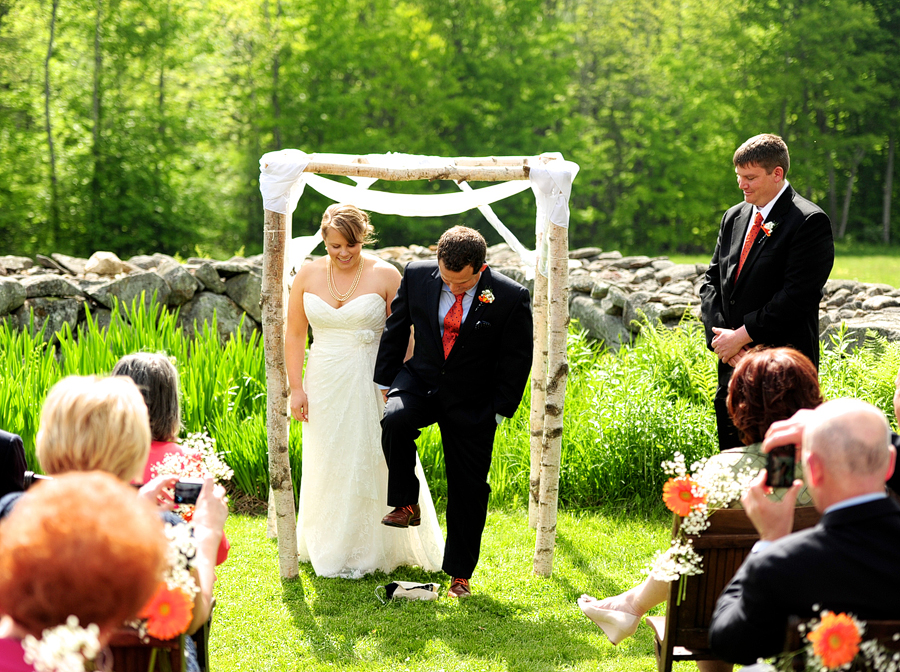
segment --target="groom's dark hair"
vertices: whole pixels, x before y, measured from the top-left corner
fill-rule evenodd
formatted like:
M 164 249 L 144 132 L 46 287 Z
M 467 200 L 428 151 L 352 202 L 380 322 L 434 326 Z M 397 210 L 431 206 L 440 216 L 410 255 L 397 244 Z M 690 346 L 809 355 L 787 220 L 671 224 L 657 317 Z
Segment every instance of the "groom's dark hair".
M 462 226 L 456 226 L 444 232 L 439 240 L 437 248 L 437 259 L 442 262 L 446 269 L 452 272 L 462 271 L 466 266 L 472 266 L 474 272 L 479 272 L 484 264 L 486 253 L 486 242 L 482 235 L 476 230 Z

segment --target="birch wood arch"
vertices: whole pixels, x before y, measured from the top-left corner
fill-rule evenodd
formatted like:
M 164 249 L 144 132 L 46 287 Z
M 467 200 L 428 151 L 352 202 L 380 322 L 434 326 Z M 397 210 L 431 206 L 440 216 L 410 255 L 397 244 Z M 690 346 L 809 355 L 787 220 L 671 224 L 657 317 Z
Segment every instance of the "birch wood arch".
M 334 175 L 393 181 L 454 180 L 467 197 L 464 209 L 478 207 L 505 238 L 511 235 L 477 194 L 485 190 L 473 190 L 465 183 L 528 180 L 536 198 L 536 267 L 533 301 L 535 343 L 531 379 L 529 525 L 537 530 L 532 570 L 539 576 L 551 575 L 556 532 L 559 476 L 567 373 L 566 340 L 568 321 L 568 202 L 578 165 L 564 160 L 560 154 L 543 154 L 539 156 L 450 158 L 392 154 L 376 155 L 306 154 L 298 150 L 282 150 L 265 154 L 260 160 L 260 187 L 264 202 L 264 258 L 261 300 L 267 383 L 267 442 L 270 483 L 270 530 L 277 535 L 280 577 L 287 579 L 298 576 L 296 521 L 288 446 L 289 424 L 289 391 L 284 356 L 288 255 L 292 215 L 310 174 Z M 402 207 L 389 210 L 393 214 L 405 214 Z

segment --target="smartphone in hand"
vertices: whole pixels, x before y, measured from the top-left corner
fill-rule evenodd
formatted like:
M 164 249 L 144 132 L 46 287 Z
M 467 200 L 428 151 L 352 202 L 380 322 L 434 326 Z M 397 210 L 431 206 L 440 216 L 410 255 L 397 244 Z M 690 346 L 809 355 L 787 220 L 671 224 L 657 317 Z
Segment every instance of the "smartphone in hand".
M 793 483 L 795 474 L 795 469 L 796 449 L 794 444 L 787 444 L 787 445 L 775 447 L 767 454 L 766 469 L 766 479 L 765 484 L 770 487 L 791 487 Z

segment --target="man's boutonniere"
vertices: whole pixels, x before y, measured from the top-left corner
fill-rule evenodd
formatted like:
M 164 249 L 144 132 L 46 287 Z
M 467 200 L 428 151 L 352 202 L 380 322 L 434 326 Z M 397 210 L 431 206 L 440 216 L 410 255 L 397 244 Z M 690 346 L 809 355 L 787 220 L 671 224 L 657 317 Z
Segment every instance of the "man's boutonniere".
M 771 236 L 772 232 L 779 226 L 779 222 L 770 221 L 762 225 L 762 229 L 766 236 L 767 237 Z
M 483 303 L 489 304 L 494 302 L 495 298 L 491 290 L 492 289 L 487 288 L 482 291 L 478 298 L 479 301 Z

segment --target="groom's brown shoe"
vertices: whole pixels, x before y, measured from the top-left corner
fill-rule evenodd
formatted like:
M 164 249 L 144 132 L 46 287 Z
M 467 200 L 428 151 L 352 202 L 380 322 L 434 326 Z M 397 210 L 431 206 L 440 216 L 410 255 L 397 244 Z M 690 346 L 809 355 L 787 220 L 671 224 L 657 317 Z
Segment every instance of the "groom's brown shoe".
M 469 586 L 469 582 L 467 579 L 459 578 L 452 578 L 450 587 L 448 590 L 448 597 L 455 598 L 471 597 L 471 591 Z
M 418 504 L 414 504 L 396 508 L 388 514 L 382 520 L 382 524 L 388 526 L 400 528 L 406 528 L 410 526 L 419 526 L 421 522 L 420 508 Z

